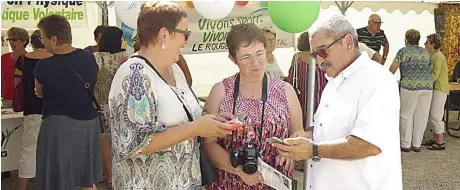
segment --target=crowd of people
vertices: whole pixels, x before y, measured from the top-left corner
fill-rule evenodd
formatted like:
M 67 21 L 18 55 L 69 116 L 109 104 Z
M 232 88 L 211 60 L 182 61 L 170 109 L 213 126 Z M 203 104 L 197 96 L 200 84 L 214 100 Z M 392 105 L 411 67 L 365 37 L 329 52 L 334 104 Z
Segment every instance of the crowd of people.
M 8 41 L 13 52 L 2 55 L 2 107 L 13 105 L 13 89 L 20 84 L 23 89 L 23 101 L 24 127 L 17 190 L 26 189 L 29 178 L 35 178 L 37 190 L 72 189 L 96 189 L 96 184 L 102 181 L 105 170 L 107 184 L 113 189 L 194 189 L 204 186 L 208 189 L 269 189 L 259 171 L 249 172 L 244 164 L 233 165 L 232 160 L 236 150 L 257 152 L 256 157 L 292 179 L 295 160 L 309 159 L 308 185 L 310 189 L 402 189 L 401 151 L 420 151 L 421 144 L 432 150 L 444 150 L 443 134 L 444 130 L 443 109 L 449 89 L 446 58 L 439 50 L 442 40 L 438 34 L 428 35 L 425 48 L 419 47 L 420 33 L 413 28 L 405 33 L 406 46 L 399 50 L 389 70 L 383 67 L 389 51 L 389 43 L 381 27 L 382 21 L 378 15 L 370 15 L 367 26 L 356 30 L 343 16 L 333 15 L 299 36 L 297 46 L 298 52 L 294 54 L 287 78 L 281 71 L 273 54 L 277 34 L 270 28 L 259 29 L 255 24 L 241 24 L 231 27 L 226 40 L 230 60 L 239 68 L 238 73 L 222 80 L 213 86 L 204 106 L 200 104 L 191 87 L 192 79 L 186 61 L 180 52 L 191 35 L 185 9 L 171 2 L 143 3 L 137 22 L 138 39 L 134 44 L 135 52 L 132 56 L 122 48 L 123 34 L 120 28 L 112 26 L 98 26 L 94 32 L 95 45 L 80 49 L 72 46 L 71 26 L 65 16 L 49 15 L 40 20 L 34 33 L 29 37 L 25 29 L 14 27 L 8 30 Z M 315 72 L 315 100 L 313 108 L 307 108 L 308 67 L 312 59 L 316 61 Z M 219 173 L 217 179 L 204 184 L 207 173 L 202 171 L 202 156 L 206 156 Z M 315 109 L 314 127 L 306 126 L 307 109 Z M 433 139 L 422 143 L 422 138 L 428 123 L 433 129 Z M 235 129 L 229 121 L 241 118 L 243 126 Z M 398 84 L 392 75 L 398 68 L 402 74 Z M 266 142 L 273 137 L 284 139 L 284 144 Z M 24 50 L 30 42 L 33 49 L 30 53 Z M 383 46 L 383 54 L 378 53 Z

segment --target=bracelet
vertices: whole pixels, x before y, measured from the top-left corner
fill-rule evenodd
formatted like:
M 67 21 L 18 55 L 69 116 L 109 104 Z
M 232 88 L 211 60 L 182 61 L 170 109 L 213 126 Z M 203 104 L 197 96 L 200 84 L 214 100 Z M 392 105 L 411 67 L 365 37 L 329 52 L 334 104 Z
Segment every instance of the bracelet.
M 22 75 L 16 75 L 16 74 L 12 76 L 15 78 L 22 78 L 24 76 Z

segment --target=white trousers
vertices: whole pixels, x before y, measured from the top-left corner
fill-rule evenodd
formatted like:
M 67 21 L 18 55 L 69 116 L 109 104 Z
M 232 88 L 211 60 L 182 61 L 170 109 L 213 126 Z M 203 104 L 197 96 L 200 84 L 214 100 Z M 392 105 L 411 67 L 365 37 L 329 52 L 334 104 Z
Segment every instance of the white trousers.
M 423 139 L 424 132 L 427 126 L 427 124 L 430 108 L 432 96 L 432 90 L 428 90 L 412 91 L 401 88 L 400 95 L 400 131 L 401 147 L 404 148 L 416 147 L 420 147 Z
M 428 125 L 430 127 L 432 127 L 434 133 L 436 134 L 440 134 L 444 133 L 445 125 L 445 124 L 442 120 L 444 113 L 444 108 L 447 97 L 447 94 L 443 92 L 435 90 L 433 90 L 432 98 L 431 103 L 429 116 Z
M 21 178 L 34 178 L 36 171 L 36 157 L 37 141 L 41 125 L 42 119 L 42 115 L 36 114 L 32 114 L 24 116 L 23 126 L 22 143 L 21 155 L 19 163 L 19 167 L 18 176 Z

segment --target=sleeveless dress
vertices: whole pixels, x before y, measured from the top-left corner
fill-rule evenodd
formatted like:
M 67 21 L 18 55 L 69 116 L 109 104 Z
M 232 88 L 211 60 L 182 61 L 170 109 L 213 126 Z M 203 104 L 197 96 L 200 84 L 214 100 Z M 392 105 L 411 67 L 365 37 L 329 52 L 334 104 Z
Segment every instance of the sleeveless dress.
M 289 68 L 288 82 L 293 86 L 297 93 L 298 98 L 302 109 L 303 123 L 304 129 L 307 129 L 306 123 L 307 119 L 307 114 L 308 106 L 307 108 L 308 94 L 308 63 L 303 61 L 299 56 L 296 62 Z M 321 95 L 327 83 L 327 80 L 325 76 L 326 72 L 320 69 L 318 65 L 316 65 L 315 70 L 315 78 L 314 101 L 314 113 L 316 113 L 316 110 L 319 104 L 321 99 Z
M 105 121 L 108 121 L 110 116 L 109 114 L 108 99 L 110 89 L 114 76 L 116 72 L 123 62 L 127 60 L 129 56 L 126 51 L 116 53 L 102 52 L 94 52 L 93 54 L 96 60 L 99 69 L 97 81 L 94 92 L 96 98 L 101 105 L 104 112 Z M 102 136 L 109 139 L 111 138 L 109 123 L 107 122 L 103 125 L 104 131 Z
M 273 57 L 273 63 L 267 63 L 266 66 L 266 73 L 267 73 L 271 76 L 275 77 L 281 80 L 284 80 L 284 74 L 281 70 L 279 66 L 275 57 Z
M 244 97 L 239 94 L 236 102 L 235 115 L 242 113 L 246 113 L 246 118 L 244 126 L 233 135 L 217 139 L 217 143 L 221 146 L 228 152 L 234 147 L 240 147 L 245 145 L 248 140 L 254 142 L 256 146 L 260 148 L 260 158 L 265 162 L 284 174 L 288 175 L 288 172 L 281 167 L 275 167 L 276 159 L 278 155 L 277 149 L 266 142 L 266 139 L 272 137 L 285 138 L 289 137 L 290 117 L 284 86 L 284 82 L 270 75 L 269 80 L 267 94 L 267 101 L 265 104 L 264 125 L 261 140 L 262 144 L 260 147 L 259 138 L 259 132 L 253 126 L 259 128 L 262 114 L 262 99 L 252 99 Z M 271 189 L 269 186 L 261 185 L 251 187 L 244 184 L 239 176 L 219 170 L 219 180 L 209 185 L 206 189 L 233 190 L 253 189 L 257 190 L 266 189 Z M 225 96 L 219 108 L 220 112 L 227 112 L 232 113 L 233 109 L 233 95 L 236 75 L 223 80 L 223 84 L 225 89 Z
M 181 70 L 176 63 L 171 66 L 176 85 L 173 89 L 159 77 L 153 69 L 143 60 L 139 58 L 131 57 L 120 66 L 114 78 L 109 95 L 110 121 L 112 132 L 112 153 L 113 188 L 122 190 L 131 189 L 182 190 L 196 189 L 201 187 L 201 176 L 199 160 L 200 154 L 197 138 L 192 138 L 176 144 L 164 150 L 148 154 L 139 154 L 153 142 L 151 137 L 156 133 L 189 122 L 182 104 L 176 95 L 178 95 L 195 120 L 201 117 L 202 109 L 189 87 Z

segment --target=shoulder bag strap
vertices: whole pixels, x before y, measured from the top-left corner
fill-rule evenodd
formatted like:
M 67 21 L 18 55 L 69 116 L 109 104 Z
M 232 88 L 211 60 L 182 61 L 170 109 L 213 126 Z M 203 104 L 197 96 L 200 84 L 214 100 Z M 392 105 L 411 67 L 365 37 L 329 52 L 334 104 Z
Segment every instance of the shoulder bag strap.
M 80 74 L 76 71 L 74 67 L 72 67 L 69 63 L 65 62 L 65 63 L 72 71 L 80 80 L 84 85 L 84 89 L 85 88 L 92 99 L 98 111 L 100 111 L 102 110 L 100 105 L 96 99 L 93 93 L 91 93 L 90 88 L 89 90 L 90 84 L 84 80 Z
M 174 90 L 168 85 L 173 92 L 182 104 L 183 106 L 183 108 L 186 113 L 187 117 L 190 123 L 191 122 L 193 121 L 193 118 L 191 114 L 187 108 L 182 100 Z M 146 59 L 145 57 L 138 55 L 134 55 L 130 57 L 133 57 L 138 58 L 144 60 L 147 64 L 148 65 L 152 68 L 163 81 L 167 84 L 167 83 L 163 77 L 161 75 L 151 63 L 151 62 Z M 192 92 L 194 95 L 193 91 Z

